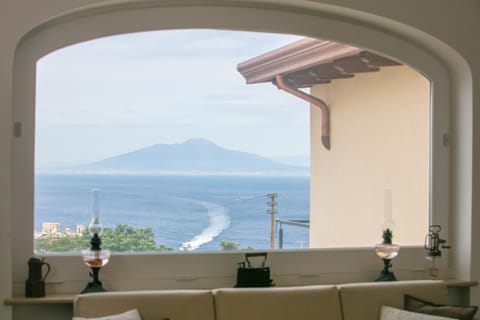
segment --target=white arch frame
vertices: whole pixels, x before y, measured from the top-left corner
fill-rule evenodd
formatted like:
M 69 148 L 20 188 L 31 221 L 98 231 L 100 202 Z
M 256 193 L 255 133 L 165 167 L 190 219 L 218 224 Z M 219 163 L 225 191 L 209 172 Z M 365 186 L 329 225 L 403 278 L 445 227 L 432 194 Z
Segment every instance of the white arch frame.
M 83 8 L 52 19 L 38 26 L 23 37 L 15 56 L 13 107 L 14 120 L 23 123 L 23 136 L 13 141 L 13 241 L 15 245 L 14 264 L 14 292 L 21 292 L 26 271 L 24 263 L 32 253 L 33 243 L 25 240 L 31 238 L 33 205 L 34 143 L 35 62 L 49 52 L 73 43 L 116 34 L 141 31 L 179 28 L 204 28 L 291 33 L 337 40 L 392 56 L 423 73 L 432 80 L 431 185 L 430 216 L 433 223 L 441 224 L 448 235 L 450 199 L 449 187 L 450 151 L 443 143 L 445 134 L 449 134 L 451 105 L 464 99 L 471 99 L 471 91 L 462 96 L 456 82 L 462 80 L 471 84 L 470 70 L 465 62 L 454 50 L 427 34 L 392 20 L 366 13 L 324 4 L 310 4 L 308 9 L 301 4 L 282 5 L 255 1 L 192 1 L 182 0 L 159 2 L 129 0 L 118 4 L 95 5 Z M 192 254 L 142 255 L 143 264 L 151 266 L 145 269 L 146 279 L 132 274 L 125 282 L 122 278 L 131 262 L 129 256 L 118 256 L 104 273 L 113 287 L 126 289 L 140 286 L 147 288 L 155 283 L 155 287 L 211 287 L 231 284 L 232 266 L 242 259 L 241 254 Z M 359 261 L 370 255 L 370 249 L 318 250 L 292 252 L 271 252 L 272 269 L 285 284 L 298 283 L 360 281 L 379 269 L 377 260 L 358 266 L 339 266 L 345 257 Z M 68 266 L 70 277 L 60 270 L 52 273 L 53 281 L 64 281 L 59 291 L 75 291 L 85 280 L 77 257 L 51 257 L 57 265 Z M 423 263 L 416 262 L 423 254 L 423 249 L 406 248 L 396 261 L 396 265 L 417 274 Z M 470 248 L 471 234 L 456 232 L 449 235 Z M 453 260 L 452 266 L 466 264 L 470 256 L 460 252 Z M 470 221 L 468 216 L 458 217 L 457 228 Z M 199 269 L 196 275 L 185 266 L 197 265 Z M 163 275 L 159 277 L 151 268 L 157 268 Z M 468 270 L 453 270 L 460 275 Z M 469 109 L 459 116 L 468 117 Z M 463 132 L 466 136 L 470 128 L 463 128 Z M 467 106 L 472 101 L 462 101 Z M 455 164 L 465 159 L 455 159 Z M 176 266 L 169 269 L 165 264 Z

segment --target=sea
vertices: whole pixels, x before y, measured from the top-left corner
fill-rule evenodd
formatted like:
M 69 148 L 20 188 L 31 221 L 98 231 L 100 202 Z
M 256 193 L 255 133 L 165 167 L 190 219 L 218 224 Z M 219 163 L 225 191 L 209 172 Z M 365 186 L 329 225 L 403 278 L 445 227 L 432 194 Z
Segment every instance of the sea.
M 88 225 L 91 219 L 92 189 L 100 189 L 100 221 L 105 228 L 113 228 L 119 224 L 126 224 L 138 228 L 152 227 L 157 245 L 164 244 L 176 250 L 201 251 L 219 251 L 221 240 L 238 242 L 240 248 L 270 249 L 271 215 L 266 212 L 270 209 L 268 194 L 276 193 L 276 218 L 287 220 L 309 220 L 309 177 L 237 176 L 198 176 L 122 175 L 36 174 L 35 179 L 35 231 L 39 233 L 43 222 L 59 222 L 63 231 L 66 227 L 76 231 L 76 224 Z M 309 230 L 303 227 L 283 225 L 283 249 L 308 248 Z

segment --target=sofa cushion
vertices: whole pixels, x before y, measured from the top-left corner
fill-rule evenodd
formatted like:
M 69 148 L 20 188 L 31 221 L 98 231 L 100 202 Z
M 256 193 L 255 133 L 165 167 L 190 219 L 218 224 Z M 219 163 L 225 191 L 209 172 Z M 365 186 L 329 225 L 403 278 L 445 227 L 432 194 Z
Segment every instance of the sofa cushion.
M 380 310 L 382 305 L 390 306 L 396 308 L 403 309 L 404 295 L 407 294 L 440 304 L 446 304 L 448 300 L 448 294 L 446 286 L 443 281 L 423 280 L 425 281 L 407 281 L 385 282 L 376 282 L 348 284 L 338 286 L 343 315 L 343 320 L 379 320 Z
M 442 305 L 435 304 L 429 301 L 427 301 L 408 295 L 404 295 L 404 309 L 410 311 L 427 314 L 436 315 L 453 318 L 461 320 L 472 320 L 478 308 L 477 306 L 464 306 Z
M 76 296 L 74 303 L 74 316 L 85 317 L 98 317 L 127 311 L 133 309 L 138 309 L 143 320 L 161 320 L 165 319 L 178 320 L 214 320 L 215 318 L 213 295 L 210 290 L 162 290 L 160 291 L 133 291 L 117 292 L 95 293 L 80 295 Z
M 440 316 L 423 314 L 394 308 L 387 306 L 382 306 L 380 313 L 380 320 L 455 320 L 455 318 L 448 318 Z
M 247 288 L 225 289 L 214 290 L 217 320 L 263 320 L 267 319 L 284 320 L 300 319 L 303 320 L 341 320 L 341 314 L 338 293 L 335 286 L 323 286 L 313 286 L 270 288 Z

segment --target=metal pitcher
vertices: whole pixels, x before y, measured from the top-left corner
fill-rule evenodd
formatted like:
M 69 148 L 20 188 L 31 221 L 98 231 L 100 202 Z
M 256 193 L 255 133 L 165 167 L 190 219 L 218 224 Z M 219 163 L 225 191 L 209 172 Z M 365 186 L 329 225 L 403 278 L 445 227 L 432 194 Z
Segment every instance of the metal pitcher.
M 35 257 L 31 257 L 28 261 L 28 277 L 26 281 L 26 288 L 25 293 L 26 297 L 41 297 L 45 296 L 45 280 L 49 273 L 51 268 L 49 264 L 43 260 L 44 258 Z M 46 272 L 43 276 L 43 266 L 48 267 Z

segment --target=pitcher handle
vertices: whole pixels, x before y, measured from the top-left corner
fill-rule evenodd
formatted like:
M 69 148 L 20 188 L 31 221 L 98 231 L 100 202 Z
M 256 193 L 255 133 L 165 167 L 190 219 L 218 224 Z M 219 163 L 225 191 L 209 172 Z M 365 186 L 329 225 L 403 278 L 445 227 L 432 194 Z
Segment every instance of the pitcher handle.
M 45 275 L 44 275 L 42 279 L 44 282 L 46 278 L 50 272 L 51 268 L 49 264 L 50 263 L 44 262 L 43 261 L 42 266 L 45 265 L 47 266 L 47 271 Z

